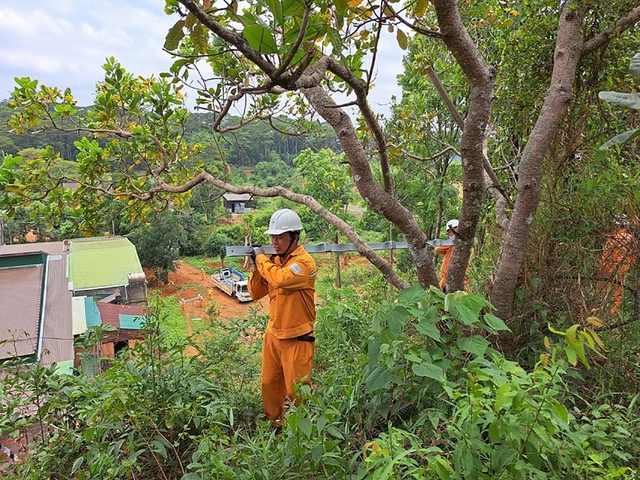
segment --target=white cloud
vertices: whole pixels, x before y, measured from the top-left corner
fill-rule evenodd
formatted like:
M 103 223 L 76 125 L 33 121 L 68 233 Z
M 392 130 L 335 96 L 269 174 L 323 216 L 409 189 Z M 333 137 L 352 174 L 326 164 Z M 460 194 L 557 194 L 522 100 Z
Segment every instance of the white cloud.
M 72 0 L 33 2 L 22 0 L 2 0 L 0 8 L 0 99 L 7 98 L 15 86 L 14 78 L 27 76 L 38 80 L 43 84 L 62 88 L 71 87 L 80 105 L 90 104 L 96 83 L 103 78 L 102 66 L 107 58 L 113 56 L 129 71 L 145 76 L 159 73 L 168 69 L 171 63 L 170 56 L 162 51 L 165 34 L 175 20 L 164 14 L 164 0 L 145 1 L 109 0 Z
M 162 50 L 166 33 L 177 19 L 164 14 L 164 0 L 0 0 L 0 100 L 8 98 L 15 86 L 14 77 L 29 77 L 49 86 L 70 87 L 80 105 L 91 105 L 96 83 L 104 77 L 102 66 L 107 58 L 113 56 L 129 71 L 137 75 L 150 76 L 168 70 L 172 58 Z M 400 96 L 395 76 L 401 72 L 402 52 L 388 33 L 378 60 L 375 87 L 372 92 L 371 103 L 375 110 L 386 113 L 392 95 Z

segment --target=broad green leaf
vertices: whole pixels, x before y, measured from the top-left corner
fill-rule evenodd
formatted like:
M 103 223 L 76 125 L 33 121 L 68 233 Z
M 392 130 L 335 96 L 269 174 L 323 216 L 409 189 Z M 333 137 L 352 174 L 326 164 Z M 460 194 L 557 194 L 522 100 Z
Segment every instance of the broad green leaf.
M 569 347 L 576 349 L 575 348 L 578 342 L 577 337 L 577 331 L 580 326 L 579 324 L 574 324 L 567 329 L 566 334 L 566 340 Z
M 489 438 L 491 442 L 496 443 L 502 439 L 502 433 L 501 420 L 499 419 L 493 421 L 489 426 L 488 433 L 489 431 Z
M 517 391 L 513 390 L 510 384 L 506 383 L 499 387 L 496 393 L 496 398 L 495 402 L 494 407 L 495 412 L 499 412 L 504 406 L 508 409 L 512 402 L 513 398 L 517 395 Z
M 410 351 L 404 355 L 404 358 L 408 361 L 415 363 L 419 363 L 423 361 L 422 357 L 421 357 L 414 353 Z
M 492 314 L 488 313 L 484 315 L 484 319 L 487 325 L 489 330 L 493 333 L 500 331 L 511 331 L 509 327 L 505 324 L 503 320 Z
M 365 389 L 367 393 L 371 393 L 375 391 L 383 388 L 387 386 L 394 380 L 394 376 L 389 371 L 382 367 L 376 367 L 371 374 L 367 377 L 365 381 L 366 389 Z
M 604 150 L 612 146 L 621 144 L 633 139 L 640 135 L 640 128 L 636 129 L 633 129 L 623 133 L 615 136 L 600 146 L 600 150 Z
M 307 438 L 311 438 L 312 430 L 312 424 L 310 419 L 306 418 L 301 418 L 298 423 L 298 427 L 304 434 Z
M 461 304 L 457 304 L 453 306 L 451 313 L 456 313 L 455 318 L 465 325 L 472 326 L 476 324 L 478 320 L 478 315 L 473 311 L 467 307 Z
M 398 44 L 402 50 L 407 50 L 408 46 L 408 38 L 406 34 L 399 28 L 398 27 L 396 34 L 396 39 L 398 43 Z
M 160 441 L 158 436 L 155 437 L 155 438 L 151 440 L 150 445 L 151 451 L 157 454 L 164 459 L 168 458 L 167 457 L 167 453 L 166 448 L 162 441 L 161 440 Z
M 492 452 L 491 465 L 494 472 L 502 472 L 505 466 L 511 464 L 518 456 L 518 451 L 511 446 L 507 444 L 503 444 L 499 446 Z
M 421 377 L 425 377 L 430 378 L 436 380 L 441 380 L 443 375 L 443 370 L 439 367 L 433 364 L 423 363 L 419 364 L 412 364 L 412 371 L 417 375 Z
M 569 422 L 569 414 L 567 409 L 566 406 L 561 403 L 557 401 L 553 402 L 552 410 L 560 420 L 566 424 L 570 423 Z
M 283 3 L 279 0 L 266 0 L 267 7 L 268 7 L 270 12 L 273 14 L 276 25 L 282 26 L 284 23 Z
M 473 335 L 475 336 L 460 338 L 457 343 L 459 347 L 463 350 L 473 354 L 477 356 L 483 356 L 489 346 L 489 342 L 483 337 L 479 335 Z
M 407 304 L 414 304 L 418 302 L 426 297 L 426 293 L 421 287 L 417 286 L 413 286 L 406 289 L 401 292 L 398 298 L 399 302 Z
M 573 348 L 566 346 L 564 350 L 567 356 L 567 358 L 570 364 L 575 367 L 577 364 L 577 357 L 576 352 Z
M 270 30 L 266 27 L 261 25 L 254 24 L 252 25 L 248 25 L 243 31 L 243 35 L 251 47 L 260 53 L 265 54 L 273 54 L 279 52 L 274 38 Z
M 183 28 L 185 24 L 184 20 L 180 20 L 171 27 L 166 36 L 164 46 L 165 49 L 171 51 L 175 50 L 184 36 L 184 30 Z
M 379 339 L 375 338 L 371 338 L 369 341 L 367 351 L 369 368 L 371 368 L 378 363 L 380 356 L 380 351 L 381 343 Z
M 429 466 L 433 468 L 441 480 L 449 480 L 451 477 L 451 473 L 453 473 L 454 469 L 446 459 L 440 456 L 438 456 L 429 460 Z
M 301 17 L 304 11 L 304 2 L 300 0 L 286 0 L 282 2 L 283 8 L 283 12 L 284 16 L 296 16 Z
M 398 335 L 407 321 L 409 317 L 409 315 L 405 307 L 397 306 L 387 314 L 388 329 L 395 335 Z
M 609 103 L 619 106 L 632 109 L 640 109 L 640 94 L 634 93 L 625 93 L 610 91 L 603 91 L 598 94 L 600 99 Z
M 441 339 L 440 332 L 434 322 L 423 318 L 416 326 L 416 329 L 421 333 L 436 341 L 440 341 Z

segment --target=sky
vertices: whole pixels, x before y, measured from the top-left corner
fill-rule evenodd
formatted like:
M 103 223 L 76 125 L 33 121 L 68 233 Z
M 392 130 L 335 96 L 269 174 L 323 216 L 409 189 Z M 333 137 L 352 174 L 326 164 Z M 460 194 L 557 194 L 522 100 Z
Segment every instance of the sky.
M 104 78 L 102 67 L 108 57 L 114 56 L 127 71 L 137 75 L 151 76 L 167 70 L 171 64 L 171 56 L 162 50 L 166 33 L 176 19 L 164 14 L 164 0 L 0 0 L 0 100 L 8 99 L 15 86 L 14 77 L 28 77 L 38 80 L 40 84 L 62 88 L 70 87 L 80 107 L 91 105 L 96 83 Z M 391 95 L 402 96 L 395 77 L 402 71 L 402 52 L 392 37 L 383 41 L 379 56 L 376 86 L 372 93 L 371 104 L 377 113 L 388 114 Z

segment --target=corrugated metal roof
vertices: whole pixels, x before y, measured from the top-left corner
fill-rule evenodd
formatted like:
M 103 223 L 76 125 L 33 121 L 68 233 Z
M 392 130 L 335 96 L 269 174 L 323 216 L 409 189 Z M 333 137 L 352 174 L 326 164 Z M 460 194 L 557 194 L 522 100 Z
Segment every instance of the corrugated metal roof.
M 96 303 L 92 297 L 88 297 L 84 297 L 86 320 L 86 324 L 87 328 L 97 326 L 102 324 L 101 315 Z
M 226 201 L 245 202 L 252 200 L 253 196 L 252 194 L 241 194 L 225 193 L 227 194 L 223 194 L 223 197 Z
M 95 288 L 127 285 L 129 273 L 143 273 L 142 268 L 135 247 L 127 238 L 119 237 L 105 237 L 103 238 L 80 239 L 70 241 L 69 254 L 69 277 L 75 291 L 79 290 Z
M 19 253 L 27 253 L 44 252 L 50 254 L 64 254 L 64 246 L 63 242 L 44 242 L 42 243 L 30 243 L 22 244 L 0 245 L 0 255 Z
M 0 346 L 0 359 L 33 355 L 37 352 L 39 335 L 41 298 L 44 269 L 43 263 L 34 265 L 18 266 L 6 268 L 0 268 L 0 326 L 0 341 L 7 341 Z
M 72 327 L 72 296 L 69 290 L 66 276 L 67 266 L 67 256 L 63 242 L 16 244 L 0 246 L 0 257 L 7 259 L 33 258 L 34 253 L 44 252 L 49 255 L 42 256 L 40 262 L 46 262 L 46 280 L 42 278 L 45 269 L 42 263 L 30 266 L 41 271 L 34 279 L 25 274 L 25 267 L 2 269 L 7 278 L 0 278 L 0 317 L 0 339 L 6 338 L 7 326 L 17 319 L 20 323 L 22 331 L 29 329 L 28 349 L 32 353 L 39 353 L 39 359 L 44 366 L 53 363 L 67 362 L 74 359 Z M 40 325 L 42 338 L 38 349 L 37 342 Z M 33 324 L 33 317 L 39 315 L 37 328 Z M 2 311 L 11 312 L 9 318 Z M 24 297 L 22 303 L 18 302 L 20 296 Z M 0 353 L 0 358 L 3 358 L 4 349 Z M 21 286 L 25 281 L 29 286 Z M 42 325 L 38 322 L 42 318 Z
M 97 302 L 96 305 L 100 312 L 101 319 L 103 324 L 108 324 L 117 329 L 123 328 L 128 329 L 140 329 L 141 327 L 142 321 L 132 322 L 130 321 L 132 317 L 143 317 L 145 308 L 144 306 L 136 305 L 122 305 Z M 124 324 L 122 324 L 120 320 L 124 318 Z
M 47 280 L 45 284 L 45 295 L 44 318 L 41 362 L 46 365 L 56 362 L 68 361 L 74 359 L 72 313 L 72 294 L 68 289 L 68 285 L 66 277 L 66 255 L 47 255 Z

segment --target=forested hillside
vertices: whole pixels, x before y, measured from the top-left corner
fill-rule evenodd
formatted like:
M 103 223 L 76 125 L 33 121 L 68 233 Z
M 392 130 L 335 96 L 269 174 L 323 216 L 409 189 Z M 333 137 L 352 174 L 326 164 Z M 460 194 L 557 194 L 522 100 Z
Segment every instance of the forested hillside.
M 308 148 L 316 150 L 324 148 L 335 149 L 339 148 L 335 134 L 327 125 L 317 124 L 307 135 L 286 135 L 285 130 L 290 127 L 292 120 L 283 118 L 274 122 L 282 131 L 275 130 L 266 122 L 254 122 L 241 129 L 232 129 L 242 121 L 239 117 L 231 116 L 224 121 L 225 128 L 229 127 L 229 132 L 217 135 L 212 129 L 215 116 L 211 113 L 203 113 L 193 112 L 185 126 L 185 139 L 189 142 L 216 145 L 203 153 L 209 161 L 222 160 L 233 166 L 251 168 L 262 162 L 270 162 L 280 160 L 291 166 L 293 158 L 301 151 Z M 79 132 L 64 133 L 51 127 L 30 135 L 17 135 L 11 132 L 7 124 L 12 112 L 8 105 L 8 98 L 0 102 L 0 153 L 15 155 L 27 148 L 41 149 L 51 145 L 63 160 L 75 160 L 79 151 L 74 143 L 83 137 Z M 78 107 L 78 114 L 82 117 L 90 107 Z

